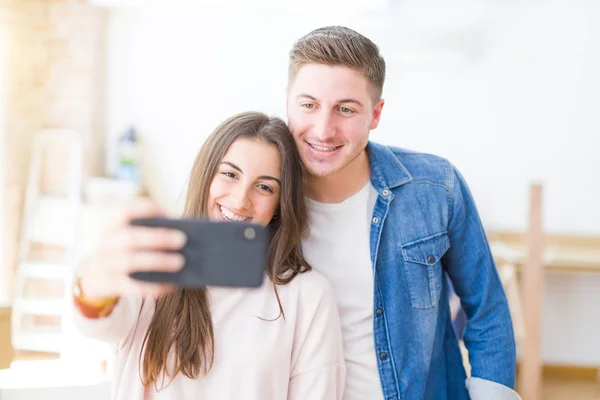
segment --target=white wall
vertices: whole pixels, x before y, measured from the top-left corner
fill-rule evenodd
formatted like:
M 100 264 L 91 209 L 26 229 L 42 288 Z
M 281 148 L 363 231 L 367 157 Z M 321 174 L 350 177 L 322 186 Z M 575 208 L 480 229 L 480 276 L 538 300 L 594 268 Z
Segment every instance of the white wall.
M 595 116 L 600 104 L 600 27 L 600 5 L 582 0 L 499 2 L 448 1 L 405 2 L 388 10 L 361 12 L 340 8 L 312 14 L 282 9 L 159 8 L 155 7 L 115 10 L 111 18 L 109 48 L 109 100 L 108 109 L 109 147 L 113 147 L 119 133 L 131 122 L 141 129 L 158 168 L 169 202 L 178 202 L 195 155 L 207 135 L 224 118 L 236 112 L 254 109 L 284 117 L 287 52 L 295 39 L 321 25 L 345 24 L 367 35 L 380 45 L 389 67 L 384 93 L 386 104 L 381 126 L 372 133 L 373 140 L 442 155 L 455 162 L 470 184 L 486 226 L 491 229 L 524 230 L 527 221 L 528 185 L 533 179 L 545 183 L 544 223 L 549 232 L 600 235 L 600 188 L 598 176 L 600 172 L 600 120 Z M 552 276 L 547 279 L 544 324 L 543 356 L 547 362 L 600 365 L 600 347 L 597 343 L 600 321 L 588 317 L 600 306 L 600 277 Z M 114 165 L 114 151 L 109 154 L 109 165 Z
M 8 275 L 7 267 L 5 264 L 5 241 L 3 236 L 5 231 L 5 218 L 4 214 L 5 210 L 4 198 L 5 184 L 5 172 L 4 145 L 5 135 L 4 131 L 5 123 L 4 115 L 5 109 L 5 98 L 6 94 L 4 86 L 5 68 L 5 57 L 6 50 L 5 27 L 1 25 L 1 18 L 0 20 L 0 303 L 9 301 L 10 297 L 8 291 L 9 286 L 6 279 Z

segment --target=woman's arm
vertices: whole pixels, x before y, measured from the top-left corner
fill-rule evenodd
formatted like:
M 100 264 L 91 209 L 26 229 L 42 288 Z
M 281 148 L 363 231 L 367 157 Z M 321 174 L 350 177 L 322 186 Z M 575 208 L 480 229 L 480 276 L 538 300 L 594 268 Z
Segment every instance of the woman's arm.
M 131 273 L 137 271 L 151 271 L 172 272 L 180 270 L 184 263 L 183 256 L 177 252 L 185 243 L 185 235 L 181 232 L 164 228 L 153 228 L 132 226 L 131 221 L 137 218 L 147 218 L 165 215 L 160 207 L 149 201 L 139 200 L 126 209 L 112 224 L 113 228 L 105 232 L 96 249 L 78 265 L 73 296 L 75 324 L 83 334 L 96 339 L 113 342 L 124 340 L 133 329 L 145 310 L 151 311 L 154 304 L 153 299 L 173 289 L 172 285 L 157 283 L 142 282 L 131 278 Z
M 78 299 L 74 298 L 73 317 L 75 325 L 82 334 L 93 339 L 115 343 L 124 342 L 132 332 L 138 321 L 145 304 L 144 298 L 131 296 L 132 297 L 120 297 L 104 317 L 100 315 L 95 316 L 90 313 L 85 312 L 82 308 L 77 306 Z

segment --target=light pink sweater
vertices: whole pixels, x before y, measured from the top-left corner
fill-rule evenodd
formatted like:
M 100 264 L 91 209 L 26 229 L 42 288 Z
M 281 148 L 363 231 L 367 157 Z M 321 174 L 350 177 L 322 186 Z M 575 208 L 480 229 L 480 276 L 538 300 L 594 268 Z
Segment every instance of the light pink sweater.
M 88 319 L 76 312 L 75 321 L 80 330 L 89 337 L 115 343 L 116 351 L 112 400 L 182 399 L 307 400 L 341 400 L 346 376 L 338 310 L 332 289 L 324 277 L 313 271 L 296 276 L 289 285 L 279 286 L 278 291 L 286 317 L 272 321 L 264 321 L 259 318 L 272 319 L 278 317 L 279 311 L 271 281 L 267 277 L 259 289 L 241 289 L 209 288 L 215 340 L 215 357 L 213 366 L 207 377 L 190 379 L 180 374 L 157 391 L 155 387 L 144 388 L 140 379 L 140 354 L 142 343 L 154 310 L 153 299 L 122 298 L 108 318 Z

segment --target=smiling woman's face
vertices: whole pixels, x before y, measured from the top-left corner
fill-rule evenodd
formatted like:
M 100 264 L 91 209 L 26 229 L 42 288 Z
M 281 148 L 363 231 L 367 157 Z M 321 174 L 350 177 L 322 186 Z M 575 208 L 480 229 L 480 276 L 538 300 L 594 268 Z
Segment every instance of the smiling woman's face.
M 260 140 L 241 138 L 233 142 L 225 154 L 210 185 L 207 208 L 210 220 L 225 221 L 250 222 L 264 226 L 268 225 L 278 208 L 280 198 L 281 158 L 278 148 L 274 145 Z

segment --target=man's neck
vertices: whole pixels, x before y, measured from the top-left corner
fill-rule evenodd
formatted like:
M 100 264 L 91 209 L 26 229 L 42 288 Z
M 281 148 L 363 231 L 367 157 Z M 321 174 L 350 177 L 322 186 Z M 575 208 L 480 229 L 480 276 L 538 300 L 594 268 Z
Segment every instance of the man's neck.
M 323 203 L 340 203 L 357 193 L 370 181 L 370 166 L 366 148 L 358 157 L 339 171 L 324 177 L 318 177 L 305 173 L 304 183 L 306 196 L 315 201 Z

